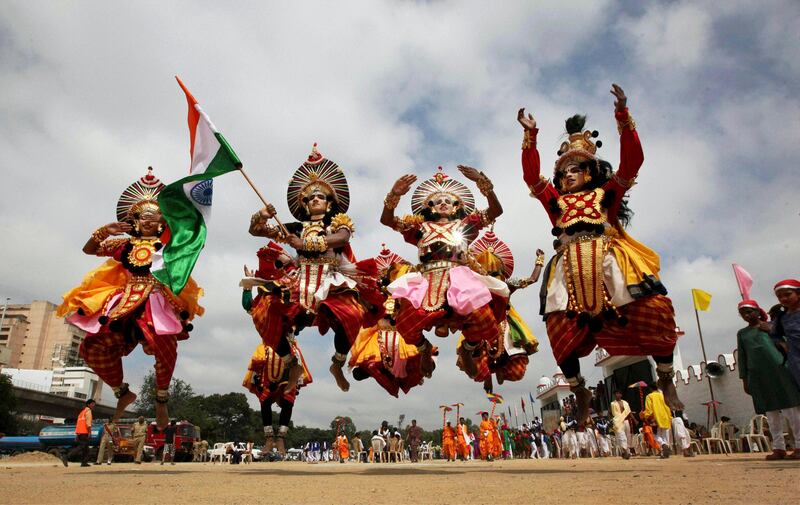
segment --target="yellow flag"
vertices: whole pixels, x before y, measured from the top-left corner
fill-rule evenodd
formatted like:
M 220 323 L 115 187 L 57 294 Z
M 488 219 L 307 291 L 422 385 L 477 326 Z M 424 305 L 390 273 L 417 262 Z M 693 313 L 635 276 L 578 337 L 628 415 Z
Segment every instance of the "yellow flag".
M 709 308 L 712 295 L 709 293 L 699 289 L 693 288 L 692 293 L 694 303 L 694 307 L 698 310 L 707 311 Z

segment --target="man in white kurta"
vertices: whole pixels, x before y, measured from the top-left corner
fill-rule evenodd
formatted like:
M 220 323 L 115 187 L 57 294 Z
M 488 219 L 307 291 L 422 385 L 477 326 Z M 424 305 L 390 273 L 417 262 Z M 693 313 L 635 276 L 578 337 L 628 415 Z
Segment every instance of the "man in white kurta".
M 627 433 L 629 429 L 626 421 L 631 412 L 628 402 L 622 399 L 622 391 L 615 391 L 615 399 L 611 405 L 611 412 L 616 441 L 621 456 L 625 459 L 629 459 L 630 456 Z

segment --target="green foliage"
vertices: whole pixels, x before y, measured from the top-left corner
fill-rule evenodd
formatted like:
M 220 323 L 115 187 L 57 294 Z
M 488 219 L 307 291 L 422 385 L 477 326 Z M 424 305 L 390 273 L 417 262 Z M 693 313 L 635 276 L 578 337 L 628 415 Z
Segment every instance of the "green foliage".
M 16 399 L 13 390 L 12 380 L 9 376 L 0 373 L 0 433 L 4 433 L 8 435 L 13 435 L 17 434 L 18 428 L 17 418 L 13 414 L 16 408 Z
M 186 416 L 182 415 L 183 409 L 188 408 L 189 404 L 195 396 L 192 389 L 191 385 L 182 380 L 177 378 L 173 378 L 169 390 L 170 398 L 169 407 L 171 416 L 178 419 L 189 418 Z M 147 417 L 155 417 L 155 398 L 156 388 L 155 373 L 151 370 L 144 378 L 142 385 L 133 408 L 137 414 Z
M 334 439 L 338 433 L 343 433 L 347 436 L 348 440 L 353 438 L 357 430 L 351 418 L 347 416 L 338 416 L 332 420 L 330 424 L 331 432 L 331 439 Z

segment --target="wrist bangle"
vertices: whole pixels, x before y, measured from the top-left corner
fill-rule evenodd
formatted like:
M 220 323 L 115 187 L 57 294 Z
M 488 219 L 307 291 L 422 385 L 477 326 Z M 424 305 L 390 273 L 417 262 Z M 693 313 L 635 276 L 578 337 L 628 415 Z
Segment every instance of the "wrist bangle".
M 480 191 L 484 196 L 488 196 L 488 195 L 493 189 L 493 184 L 489 178 L 482 172 L 481 172 L 479 177 L 476 183 Z
M 624 120 L 617 120 L 617 124 L 618 132 L 621 135 L 624 129 L 627 127 L 632 131 L 636 131 L 636 123 L 632 116 L 628 112 L 628 117 Z
M 91 236 L 94 241 L 99 244 L 101 243 L 110 236 L 105 227 L 104 226 L 97 229 L 93 232 Z
M 384 206 L 389 209 L 394 210 L 398 206 L 401 196 L 397 194 L 392 191 L 390 191 L 386 196 L 384 200 Z
M 545 262 L 544 256 L 538 256 L 535 262 L 535 266 L 543 266 Z
M 536 140 L 531 136 L 530 131 L 530 130 L 525 129 L 523 138 L 522 149 L 526 149 L 537 146 L 536 145 Z

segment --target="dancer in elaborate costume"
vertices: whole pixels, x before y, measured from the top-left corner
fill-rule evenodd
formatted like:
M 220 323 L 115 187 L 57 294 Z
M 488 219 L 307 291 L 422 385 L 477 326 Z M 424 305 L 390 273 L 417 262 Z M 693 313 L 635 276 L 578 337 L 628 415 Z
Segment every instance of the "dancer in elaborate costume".
M 400 390 L 407 394 L 414 386 L 421 385 L 424 379 L 419 366 L 420 354 L 416 346 L 408 344 L 394 325 L 395 301 L 386 289 L 387 285 L 410 270 L 411 264 L 388 249 L 384 245 L 378 257 L 358 263 L 359 269 L 365 269 L 365 263 L 371 265 L 370 273 L 377 278 L 384 314 L 377 324 L 361 330 L 351 349 L 351 357 L 349 363 L 354 378 L 358 381 L 372 377 L 391 395 L 397 397 Z M 434 346 L 433 355 L 439 354 Z
M 168 424 L 168 390 L 177 358 L 178 341 L 188 339 L 193 317 L 204 312 L 198 301 L 203 292 L 191 278 L 178 296 L 151 275 L 150 271 L 154 255 L 170 240 L 157 201 L 157 195 L 165 187 L 148 168 L 148 173 L 128 187 L 119 198 L 116 211 L 117 221 L 96 229 L 82 249 L 87 254 L 110 258 L 103 265 L 86 275 L 81 285 L 66 293 L 57 314 L 62 317 L 68 315 L 67 321 L 88 332 L 80 348 L 80 355 L 102 380 L 112 388 L 118 400 L 113 422 L 117 421 L 136 397 L 123 380 L 122 357 L 130 354 L 140 342 L 145 353 L 155 357 L 156 388 L 156 419 L 160 429 Z
M 542 310 L 554 356 L 576 396 L 578 406 L 577 419 L 582 423 L 588 418 L 591 396 L 580 373 L 579 358 L 587 355 L 597 346 L 601 346 L 611 355 L 652 355 L 656 362 L 660 388 L 672 409 L 682 410 L 673 382 L 673 351 L 677 338 L 673 307 L 658 276 L 660 266 L 658 254 L 631 238 L 624 229 L 631 215 L 623 197 L 633 184 L 644 158 L 635 123 L 626 106 L 627 98 L 619 86 L 613 85 L 612 94 L 616 97 L 615 112 L 621 143 L 620 167 L 616 172 L 594 153 L 603 143 L 591 141 L 597 132 L 583 131 L 585 116 L 574 116 L 566 121 L 569 138 L 561 145 L 552 182 L 540 174 L 540 163 L 536 143 L 537 129 L 535 120 L 520 109 L 518 119 L 525 132 L 522 150 L 523 175 L 532 195 L 540 201 L 553 225 L 553 233 L 558 239 L 557 253 L 546 269 L 542 292 Z
M 303 358 L 302 353 L 296 341 L 291 341 L 291 354 L 296 357 L 303 371 L 295 389 L 289 387 L 290 369 L 273 348 L 266 347 L 262 341 L 254 351 L 242 385 L 259 398 L 262 423 L 266 440 L 264 452 L 271 453 L 274 446 L 281 455 L 285 455 L 285 441 L 299 388 L 312 382 L 312 378 Z M 254 317 L 254 321 L 266 311 L 262 305 L 271 303 L 270 295 L 284 293 L 290 287 L 297 267 L 284 249 L 273 241 L 258 251 L 259 268 L 254 272 L 244 266 L 245 277 L 239 285 L 243 288 L 242 303 L 244 310 Z M 277 405 L 280 409 L 277 433 L 273 428 L 272 405 Z M 252 293 L 253 287 L 257 292 L 255 299 Z
M 350 385 L 342 372 L 348 353 L 364 322 L 367 311 L 360 301 L 357 289 L 355 261 L 349 243 L 354 230 L 353 221 L 345 214 L 349 205 L 349 192 L 345 176 L 337 164 L 321 155 L 315 144 L 306 162 L 298 168 L 290 181 L 287 194 L 289 209 L 298 222 L 275 226 L 266 223 L 276 215 L 275 209 L 271 204 L 252 216 L 249 230 L 252 235 L 268 237 L 287 244 L 297 251 L 297 274 L 290 290 L 291 298 L 287 301 L 272 295 L 269 313 L 254 319 L 265 345 L 274 348 L 290 367 L 289 387 L 293 388 L 303 371 L 296 358 L 292 355 L 290 340 L 305 327 L 316 326 L 322 335 L 333 329 L 335 352 L 330 370 L 341 390 L 347 391 Z
M 407 175 L 397 180 L 384 201 L 381 223 L 401 233 L 406 241 L 416 246 L 421 264 L 417 271 L 411 272 L 394 281 L 388 288 L 400 305 L 396 316 L 397 328 L 408 343 L 418 347 L 421 354 L 421 372 L 429 376 L 433 371 L 432 346 L 423 336 L 423 332 L 436 326 L 436 335 L 443 337 L 450 331 L 463 330 L 465 341 L 461 348 L 461 358 L 468 376 L 476 376 L 477 370 L 472 353 L 480 341 L 495 338 L 498 331 L 497 322 L 490 305 L 493 294 L 507 298 L 508 290 L 505 284 L 495 279 L 475 273 L 469 266 L 468 245 L 477 238 L 480 229 L 492 223 L 502 212 L 502 208 L 493 190 L 493 185 L 486 175 L 471 167 L 459 166 L 460 172 L 468 179 L 476 182 L 482 194 L 487 197 L 489 206 L 486 210 L 476 211 L 472 193 L 461 183 L 448 177 L 441 169 L 430 179 L 419 185 L 414 192 L 411 204 L 413 215 L 400 218 L 393 215 L 401 197 L 408 192 L 417 176 Z
M 475 382 L 483 382 L 485 391 L 489 392 L 493 391 L 492 374 L 496 377 L 498 384 L 503 384 L 504 380 L 517 381 L 523 379 L 529 360 L 528 356 L 537 351 L 538 343 L 531 330 L 515 309 L 502 298 L 495 298 L 492 303 L 496 318 L 500 321 L 500 332 L 492 339 L 481 341 L 473 352 L 473 358 L 477 366 L 478 372 L 474 378 Z M 470 254 L 483 273 L 506 283 L 511 293 L 537 282 L 544 264 L 544 252 L 537 249 L 537 259 L 531 276 L 523 279 L 511 278 L 514 268 L 514 259 L 510 248 L 490 230 L 470 246 Z M 459 353 L 464 340 L 462 335 L 459 345 Z M 460 359 L 456 362 L 461 369 L 463 365 Z

